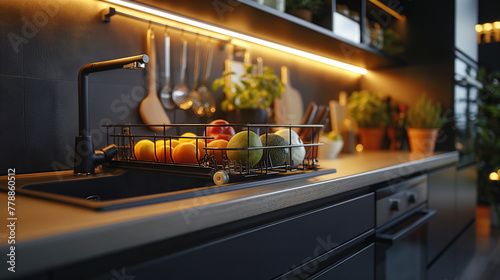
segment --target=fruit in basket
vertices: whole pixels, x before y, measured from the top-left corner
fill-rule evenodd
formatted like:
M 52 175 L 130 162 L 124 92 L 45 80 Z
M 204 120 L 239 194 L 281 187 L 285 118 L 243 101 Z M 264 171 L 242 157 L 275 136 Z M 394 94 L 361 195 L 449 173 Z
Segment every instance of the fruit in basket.
M 289 148 L 276 148 L 274 149 L 268 149 L 264 150 L 263 154 L 262 161 L 264 161 L 264 157 L 266 157 L 266 150 L 269 156 L 268 159 L 269 159 L 268 166 L 279 166 L 284 164 L 288 158 Z M 260 139 L 264 147 L 265 146 L 287 146 L 288 142 L 281 136 L 271 133 L 261 134 Z
M 194 144 L 198 148 L 199 152 L 199 158 L 203 158 L 205 152 L 204 148 L 206 144 L 205 141 L 205 139 L 194 139 L 189 142 L 190 143 Z M 198 144 L 195 143 L 198 142 Z
M 184 142 L 175 147 L 173 151 L 173 158 L 175 163 L 186 163 L 197 164 L 199 159 L 203 158 L 203 153 L 200 153 L 199 149 L 198 151 L 198 160 L 197 157 L 197 150 L 195 144 L 187 142 Z
M 228 142 L 227 148 L 241 148 L 258 147 L 262 147 L 262 143 L 258 135 L 251 131 L 246 130 L 236 133 Z M 241 164 L 246 165 L 248 161 L 249 168 L 251 168 L 260 161 L 263 153 L 263 149 L 254 149 L 250 150 L 227 150 L 227 156 L 230 161 L 234 161 L 241 162 Z
M 155 159 L 154 152 L 155 154 L 155 146 L 153 142 L 151 140 L 147 139 L 143 139 L 138 142 L 134 145 L 134 154 L 137 160 L 144 161 L 154 161 Z
M 284 138 L 287 142 L 287 144 L 294 145 L 303 145 L 303 142 L 295 131 L 292 130 L 287 128 L 285 128 L 278 131 L 274 133 Z M 306 151 L 304 146 L 299 146 L 301 147 L 295 147 L 288 150 L 290 150 L 293 167 L 297 167 L 300 163 L 301 164 L 305 156 Z M 291 165 L 290 160 L 290 153 L 287 157 L 286 162 L 287 165 Z
M 155 141 L 156 145 L 157 146 L 164 145 L 164 142 L 167 145 L 173 147 L 171 148 L 175 148 L 180 142 L 179 141 L 175 139 L 171 139 L 171 140 L 167 138 L 168 139 L 163 140 L 163 139 Z
M 173 153 L 172 152 L 174 149 L 175 148 L 168 145 L 169 144 L 163 145 L 158 145 L 157 143 L 156 148 L 156 155 L 158 162 L 166 162 L 171 163 L 172 161 L 171 153 L 172 155 Z M 164 142 L 167 143 L 169 142 Z
M 226 155 L 227 158 L 227 154 L 225 150 L 207 150 L 210 157 L 212 160 L 212 156 L 214 157 L 217 164 L 222 164 L 223 160 L 223 155 Z M 221 139 L 217 139 L 219 140 L 214 140 L 209 143 L 208 143 L 207 147 L 216 148 L 226 148 L 229 142 L 227 140 Z
M 179 142 L 182 143 L 189 142 L 195 139 L 191 137 L 196 137 L 197 135 L 191 132 L 187 132 L 183 134 L 182 134 L 180 138 L 179 137 Z M 189 138 L 186 138 L 187 137 Z
M 213 137 L 215 138 L 213 139 L 224 139 L 229 141 L 235 134 L 235 131 L 233 127 L 229 126 L 207 126 L 206 131 L 206 136 Z M 218 119 L 213 121 L 209 124 L 228 124 L 230 123 L 225 120 L 221 119 Z
M 224 134 L 213 135 L 214 139 L 212 140 L 213 139 L 209 139 L 209 141 L 218 140 L 224 140 L 229 141 L 233 136 L 234 135 Z

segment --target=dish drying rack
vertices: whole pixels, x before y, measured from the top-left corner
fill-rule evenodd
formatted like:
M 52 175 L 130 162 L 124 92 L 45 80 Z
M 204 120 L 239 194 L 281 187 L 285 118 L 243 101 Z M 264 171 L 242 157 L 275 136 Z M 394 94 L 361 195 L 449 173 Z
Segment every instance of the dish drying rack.
M 107 145 L 114 144 L 118 147 L 118 151 L 111 161 L 104 165 L 111 167 L 160 171 L 199 177 L 212 178 L 215 184 L 219 186 L 227 183 L 240 181 L 246 178 L 254 178 L 269 175 L 292 174 L 318 170 L 318 161 L 317 156 L 318 146 L 324 144 L 318 142 L 320 132 L 324 125 L 285 125 L 263 124 L 171 124 L 167 125 L 135 124 L 104 124 L 106 131 Z M 184 129 L 191 131 L 203 131 L 203 135 L 207 135 L 207 127 L 227 127 L 232 126 L 236 131 L 251 130 L 259 136 L 265 133 L 272 133 L 278 129 L 288 129 L 290 134 L 292 130 L 303 137 L 303 144 L 292 144 L 281 146 L 277 146 L 238 148 L 231 148 L 207 147 L 207 144 L 215 137 L 205 136 L 182 136 L 179 130 Z M 184 139 L 195 140 L 197 163 L 187 163 L 175 162 L 172 151 L 171 140 Z M 154 161 L 148 161 L 138 160 L 134 151 L 135 144 L 144 139 L 150 139 L 154 144 Z M 289 148 L 288 163 L 278 166 L 274 166 L 267 150 L 277 148 Z M 245 162 L 229 160 L 225 152 L 229 150 L 248 150 L 248 160 Z M 164 151 L 164 160 L 159 160 L 156 151 L 158 145 L 156 140 L 164 140 L 170 148 L 169 155 Z M 250 150 L 263 150 L 262 160 L 254 166 L 249 166 Z M 304 147 L 306 152 L 302 162 L 296 163 L 292 161 L 294 149 L 298 147 Z M 161 128 L 159 133 L 151 134 L 141 133 L 137 134 L 133 131 L 152 127 Z M 218 162 L 214 156 L 218 153 L 222 154 L 222 162 Z M 204 143 L 204 147 L 200 150 L 199 143 Z M 211 156 L 209 151 L 213 151 Z

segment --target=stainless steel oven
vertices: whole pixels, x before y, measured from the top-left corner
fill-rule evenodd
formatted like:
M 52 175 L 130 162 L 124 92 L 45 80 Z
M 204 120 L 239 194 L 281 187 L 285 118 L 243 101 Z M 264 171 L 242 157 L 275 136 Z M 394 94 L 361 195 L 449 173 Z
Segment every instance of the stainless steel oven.
M 427 239 L 427 222 L 432 215 L 434 215 L 435 211 L 427 209 L 427 177 L 422 175 L 379 189 L 376 194 L 376 279 L 383 279 L 388 280 L 395 279 L 400 280 L 425 279 L 426 273 Z

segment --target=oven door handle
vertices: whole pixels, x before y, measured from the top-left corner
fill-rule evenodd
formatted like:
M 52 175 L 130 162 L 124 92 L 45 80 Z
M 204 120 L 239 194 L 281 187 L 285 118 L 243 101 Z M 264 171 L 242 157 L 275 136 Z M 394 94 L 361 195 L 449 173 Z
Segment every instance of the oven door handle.
M 393 234 L 389 234 L 383 233 L 376 234 L 376 239 L 380 242 L 387 243 L 391 245 L 412 233 L 413 232 L 428 221 L 436 212 L 435 210 L 426 209 L 422 209 L 415 212 L 415 213 L 419 213 L 424 215 L 416 221 L 410 225 L 399 231 Z

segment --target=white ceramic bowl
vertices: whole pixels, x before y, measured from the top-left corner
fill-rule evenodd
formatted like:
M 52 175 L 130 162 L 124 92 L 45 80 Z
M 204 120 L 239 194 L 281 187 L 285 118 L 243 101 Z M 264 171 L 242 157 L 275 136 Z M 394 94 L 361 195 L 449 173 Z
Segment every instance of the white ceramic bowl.
M 344 142 L 342 141 L 321 141 L 325 144 L 318 147 L 318 159 L 332 159 L 336 158 L 339 153 L 342 149 Z

